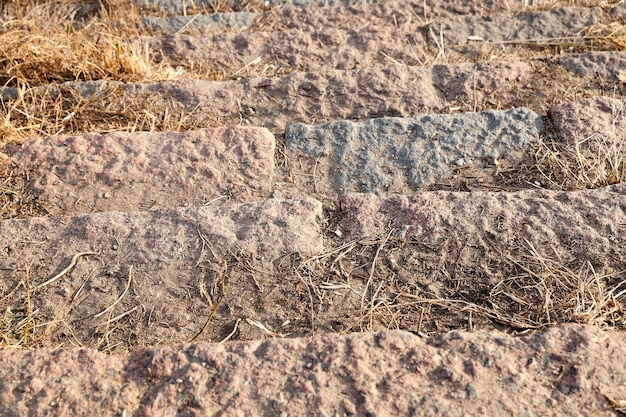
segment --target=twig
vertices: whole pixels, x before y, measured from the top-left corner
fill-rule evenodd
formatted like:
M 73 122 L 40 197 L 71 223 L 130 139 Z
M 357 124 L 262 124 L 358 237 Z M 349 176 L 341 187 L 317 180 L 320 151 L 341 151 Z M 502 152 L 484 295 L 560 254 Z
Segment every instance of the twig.
M 221 294 L 216 303 L 214 303 L 212 307 L 209 315 L 207 319 L 202 327 L 199 331 L 189 342 L 190 343 L 194 342 L 204 331 L 211 321 L 217 310 L 217 309 L 225 296 L 225 276 L 226 274 L 224 270 L 221 277 Z
M 233 329 L 231 333 L 218 343 L 224 343 L 230 339 L 235 333 L 237 331 L 238 325 L 241 320 L 242 319 L 237 319 Z
M 373 278 L 376 263 L 380 252 L 389 239 L 391 235 L 395 229 L 391 229 L 387 235 L 378 247 L 372 262 L 368 279 L 364 290 L 362 295 L 361 304 L 361 309 L 363 309 L 364 305 L 365 298 L 369 287 Z
M 68 273 L 77 263 L 78 259 L 82 256 L 91 255 L 95 255 L 95 252 L 83 252 L 75 254 L 69 265 L 65 269 L 55 276 L 51 278 L 45 282 L 31 289 L 33 291 L 40 289 L 52 283 L 60 278 L 64 275 Z

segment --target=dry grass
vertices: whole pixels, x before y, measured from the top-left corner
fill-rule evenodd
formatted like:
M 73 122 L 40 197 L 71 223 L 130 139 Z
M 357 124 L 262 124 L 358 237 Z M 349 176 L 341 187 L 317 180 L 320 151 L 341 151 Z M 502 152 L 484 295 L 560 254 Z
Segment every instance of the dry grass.
M 561 190 L 579 190 L 626 183 L 626 101 L 622 100 L 621 105 L 613 109 L 612 124 L 603 132 L 597 132 L 590 136 L 579 140 L 575 138 L 557 138 L 554 133 L 548 133 L 541 142 L 534 145 L 534 152 L 532 160 L 529 164 L 507 174 L 510 178 L 504 182 L 513 183 L 525 183 L 533 187 Z M 568 145 L 563 139 L 576 142 Z
M 492 328 L 500 324 L 520 331 L 543 328 L 556 324 L 576 322 L 595 325 L 605 329 L 626 329 L 626 270 L 599 274 L 590 263 L 571 259 L 566 260 L 556 253 L 549 257 L 540 253 L 527 241 L 521 253 L 502 253 L 496 247 L 487 252 L 487 259 L 474 259 L 477 263 L 493 265 L 500 273 L 464 272 L 446 260 L 446 253 L 439 252 L 430 262 L 418 255 L 422 263 L 408 274 L 413 278 L 409 282 L 398 277 L 397 266 L 415 255 L 417 249 L 388 234 L 378 238 L 346 243 L 324 254 L 305 261 L 298 271 L 298 276 L 308 287 L 310 293 L 311 329 L 324 328 L 324 323 L 330 321 L 326 309 L 340 299 L 348 317 L 335 324 L 333 330 L 341 332 L 362 331 L 375 331 L 398 328 L 426 334 L 435 334 L 459 328 L 473 330 L 479 322 L 481 328 Z

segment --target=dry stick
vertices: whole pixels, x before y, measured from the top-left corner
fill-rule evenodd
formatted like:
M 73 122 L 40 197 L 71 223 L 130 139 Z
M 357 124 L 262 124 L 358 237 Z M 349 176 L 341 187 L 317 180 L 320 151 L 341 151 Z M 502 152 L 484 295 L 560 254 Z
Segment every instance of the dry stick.
M 111 305 L 101 312 L 95 315 L 94 318 L 97 318 L 105 314 L 109 311 L 112 311 L 117 304 L 121 301 L 126 294 L 131 284 L 132 278 L 132 273 L 133 265 L 131 265 L 129 269 L 128 281 L 126 286 L 122 294 Z
M 235 333 L 237 331 L 238 325 L 241 320 L 242 319 L 237 319 L 233 329 L 231 333 L 218 343 L 224 343 L 230 339 Z
M 177 31 L 174 35 L 175 36 L 181 33 L 189 27 L 200 15 L 200 13 L 194 15 L 190 20 Z
M 211 321 L 218 308 L 225 296 L 225 272 L 223 272 L 221 278 L 221 294 L 216 303 L 214 303 L 211 309 L 209 316 L 200 330 L 189 342 L 190 343 L 194 342 L 204 331 L 208 325 Z
M 132 313 L 138 309 L 139 307 L 140 306 L 136 306 L 130 310 L 123 313 L 109 320 L 109 323 L 112 323 Z M 99 326 L 107 323 L 102 323 L 97 326 Z
M 82 256 L 91 255 L 95 255 L 95 252 L 82 252 L 76 254 L 72 259 L 69 265 L 62 271 L 58 274 L 47 281 L 31 289 L 33 291 L 40 289 L 52 283 L 66 274 L 77 264 L 78 259 Z
M 373 259 L 367 283 L 362 295 L 361 304 L 361 309 L 363 309 L 364 305 L 365 298 L 369 287 L 373 278 L 376 262 L 380 252 L 389 239 L 391 235 L 395 229 L 391 229 L 386 236 L 379 246 L 377 250 Z
M 300 275 L 298 272 L 297 275 L 300 280 L 306 288 L 308 293 L 310 302 L 311 310 L 311 319 L 310 317 L 311 325 L 311 335 L 315 334 L 315 321 L 314 304 L 312 295 L 311 290 L 309 286 Z
M 23 338 L 23 347 L 25 347 L 27 341 L 30 321 L 31 319 L 31 306 L 29 277 L 29 268 L 27 265 L 25 276 L 25 285 L 27 300 L 27 318 L 24 331 Z

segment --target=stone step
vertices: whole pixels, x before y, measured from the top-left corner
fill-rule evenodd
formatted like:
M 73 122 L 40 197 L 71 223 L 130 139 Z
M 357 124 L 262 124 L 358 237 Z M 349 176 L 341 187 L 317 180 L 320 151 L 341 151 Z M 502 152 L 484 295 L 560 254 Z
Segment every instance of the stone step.
M 439 0 L 425 2 L 421 0 L 387 0 L 383 1 L 361 0 L 300 0 L 282 1 L 272 0 L 253 2 L 243 2 L 235 0 L 228 0 L 217 5 L 222 9 L 251 11 L 262 17 L 259 28 L 263 30 L 278 28 L 288 28 L 314 32 L 322 28 L 326 30 L 333 28 L 351 29 L 368 26 L 400 26 L 407 23 L 427 23 L 433 20 L 462 15 L 487 15 L 497 13 L 519 14 L 519 13 L 545 10 L 546 4 L 539 2 L 498 2 L 483 0 L 469 2 L 462 0 L 445 1 Z M 210 1 L 204 0 L 189 2 L 178 0 L 137 0 L 133 3 L 139 6 L 141 11 L 169 16 L 188 15 L 214 10 Z M 551 9 L 566 6 L 587 7 L 596 3 L 586 0 L 556 0 L 550 2 Z M 620 18 L 621 9 L 617 6 L 611 9 L 615 18 Z
M 589 8 L 573 7 L 568 7 L 544 11 L 526 12 L 515 15 L 498 13 L 482 16 L 453 16 L 439 21 L 435 21 L 429 26 L 432 32 L 433 42 L 437 41 L 453 47 L 474 42 L 529 42 L 582 36 L 586 27 L 592 26 L 600 22 L 603 11 L 600 7 Z
M 33 338 L 46 337 L 45 345 L 78 344 L 110 351 L 133 350 L 143 346 L 192 340 L 209 316 L 213 320 L 199 340 L 220 341 L 228 336 L 243 340 L 289 335 L 293 337 L 325 333 L 394 328 L 434 334 L 470 326 L 491 329 L 498 323 L 520 329 L 539 328 L 557 322 L 579 321 L 610 325 L 612 317 L 601 316 L 612 293 L 619 301 L 623 295 L 623 266 L 626 261 L 626 186 L 616 186 L 576 192 L 533 190 L 506 193 L 486 192 L 425 192 L 409 196 L 380 197 L 370 194 L 349 194 L 341 198 L 341 210 L 320 220 L 322 205 L 314 200 L 275 200 L 222 207 L 208 207 L 134 213 L 101 213 L 61 218 L 46 218 L 0 221 L 0 293 L 8 297 L 6 319 L 9 324 L 26 320 L 24 285 L 30 284 L 29 303 L 36 324 Z M 24 336 L 20 327 L 6 334 L 9 343 Z M 539 289 L 559 284 L 560 292 L 547 295 Z M 599 303 L 598 311 L 583 306 L 595 302 Z M 107 321 L 112 319 L 111 335 L 107 336 Z M 533 307 L 548 303 L 544 310 Z M 327 236 L 322 240 L 322 224 Z
M 526 44 L 535 45 L 542 40 L 574 36 L 582 38 L 585 28 L 601 21 L 605 17 L 601 8 L 570 8 L 524 13 L 518 15 L 496 14 L 485 16 L 457 16 L 435 21 L 427 25 L 418 22 L 400 25 L 367 26 L 349 30 L 326 27 L 322 30 L 303 31 L 301 27 L 283 31 L 263 32 L 249 32 L 237 34 L 218 34 L 211 36 L 174 36 L 146 38 L 141 41 L 157 53 L 161 53 L 174 63 L 190 66 L 204 65 L 218 72 L 239 75 L 252 63 L 257 67 L 268 64 L 310 72 L 322 71 L 331 68 L 345 70 L 370 67 L 374 65 L 423 65 L 441 57 L 443 47 L 444 58 L 452 58 L 469 51 L 468 57 L 473 60 L 476 48 L 481 48 L 488 44 L 498 43 L 498 49 L 507 46 L 518 49 Z M 454 50 L 455 54 L 450 54 L 450 48 Z
M 446 251 L 454 257 L 462 250 L 468 266 L 483 271 L 497 271 L 496 265 L 505 259 L 524 252 L 549 259 L 572 260 L 591 263 L 599 274 L 619 273 L 626 261 L 626 241 L 623 237 L 626 230 L 626 187 L 621 185 L 582 191 L 564 191 L 532 190 L 504 193 L 480 192 L 464 193 L 441 191 L 414 194 L 410 196 L 380 197 L 370 194 L 350 194 L 341 198 L 342 219 L 337 227 L 350 239 L 362 239 L 369 236 L 380 236 L 393 229 L 396 236 L 405 241 L 431 248 L 446 247 Z M 429 255 L 412 251 L 416 258 Z M 399 274 L 403 275 L 409 268 L 402 268 Z M 411 271 L 411 275 L 420 276 L 419 272 Z M 413 259 L 415 266 L 420 262 Z
M 556 105 L 550 109 L 550 116 L 560 140 L 572 147 L 578 147 L 581 151 L 588 150 L 597 155 L 609 156 L 613 154 L 615 158 L 619 158 L 619 154 L 626 151 L 626 100 L 611 97 L 599 96 Z
M 480 171 L 487 166 L 496 166 L 505 159 L 510 163 L 525 156 L 532 142 L 538 140 L 543 123 L 541 117 L 528 109 L 517 108 L 505 111 L 488 111 L 480 113 L 436 114 L 410 118 L 388 118 L 372 119 L 361 122 L 337 121 L 317 126 L 298 124 L 288 125 L 285 134 L 286 150 L 293 154 L 290 159 L 308 161 L 307 170 L 317 172 L 316 186 L 323 194 L 338 195 L 348 192 L 370 192 L 378 194 L 400 194 L 427 188 L 443 182 L 456 169 L 462 168 Z
M 494 108 L 528 107 L 538 112 L 552 106 L 554 94 L 564 94 L 571 89 L 585 90 L 588 95 L 602 95 L 602 89 L 615 90 L 619 98 L 623 88 L 616 84 L 618 75 L 623 68 L 626 51 L 606 52 L 599 56 L 584 54 L 568 56 L 567 63 L 523 62 L 507 62 L 493 61 L 474 64 L 460 64 L 411 67 L 398 65 L 349 71 L 330 70 L 324 73 L 310 73 L 296 72 L 274 78 L 257 77 L 218 82 L 188 79 L 165 81 L 152 84 L 105 82 L 67 83 L 59 86 L 37 87 L 29 91 L 29 95 L 46 94 L 53 98 L 63 95 L 91 98 L 102 92 L 103 100 L 111 111 L 118 107 L 122 110 L 142 103 L 141 113 L 148 109 L 154 114 L 172 114 L 181 113 L 194 120 L 197 125 L 231 125 L 240 124 L 266 127 L 274 133 L 282 133 L 288 123 L 317 124 L 340 119 L 364 119 L 380 117 L 411 117 L 418 114 L 484 110 Z M 20 97 L 17 88 L 5 87 L 0 90 L 5 103 Z M 604 62 L 603 73 L 612 75 L 607 79 L 595 77 L 589 62 L 599 66 Z M 558 89 L 536 94 L 536 85 L 553 86 Z M 583 78 L 566 70 L 579 71 L 577 65 L 586 68 Z
M 322 204 L 313 199 L 291 200 L 270 199 L 260 202 L 217 207 L 212 206 L 132 213 L 110 212 L 50 218 L 13 219 L 0 221 L 0 294 L 6 295 L 20 289 L 26 273 L 26 285 L 30 285 L 30 301 L 40 323 L 49 323 L 61 314 L 70 328 L 75 326 L 73 342 L 94 346 L 104 329 L 101 325 L 111 318 L 127 312 L 129 316 L 117 325 L 127 326 L 130 319 L 133 325 L 117 332 L 131 338 L 121 343 L 128 348 L 132 348 L 132 334 L 142 333 L 148 345 L 191 339 L 201 328 L 219 294 L 223 279 L 227 286 L 230 306 L 247 306 L 236 314 L 255 318 L 255 308 L 259 308 L 257 284 L 269 289 L 274 279 L 275 262 L 288 262 L 291 256 L 308 257 L 322 252 L 323 244 L 318 221 L 322 214 Z M 209 333 L 216 338 L 229 323 L 231 315 L 227 313 Z M 18 313 L 24 307 L 21 296 L 16 294 L 7 305 Z M 280 313 L 289 316 L 297 306 L 285 305 Z M 110 315 L 101 312 L 112 305 L 117 313 Z M 63 338 L 64 330 L 57 328 L 53 336 Z M 233 270 L 233 262 L 245 269 L 240 272 Z M 237 300 L 241 296 L 248 304 Z M 278 302 L 270 298 L 267 303 Z M 119 304 L 114 302 L 121 296 Z
M 147 16 L 141 18 L 141 26 L 154 32 L 165 34 L 176 35 L 183 33 L 189 33 L 222 32 L 229 29 L 241 30 L 250 27 L 254 20 L 254 14 L 249 12 L 238 12 L 236 13 L 224 13 L 202 14 L 187 16 L 176 16 L 163 18 Z
M 623 86 L 626 75 L 626 51 L 618 51 L 614 52 L 604 51 L 595 51 L 581 54 L 574 54 L 566 55 L 559 59 L 559 65 L 568 71 L 580 77 L 589 79 L 595 78 L 601 82 L 609 82 L 609 90 L 618 90 L 616 83 L 621 82 Z
M 586 415 L 602 409 L 606 415 L 613 415 L 626 398 L 626 391 L 620 382 L 626 379 L 626 335 L 621 332 L 604 332 L 594 326 L 564 325 L 517 337 L 500 332 L 455 332 L 439 337 L 425 339 L 403 331 L 320 336 L 308 338 L 146 348 L 130 354 L 109 356 L 89 349 L 69 349 L 2 352 L 0 356 L 0 413 L 7 415 L 41 415 L 53 410 L 78 415 L 176 415 L 186 411 L 204 415 L 297 416 L 306 413 L 318 415 L 367 415 L 388 416 L 419 414 L 424 416 L 501 415 L 504 410 L 524 410 L 531 415 Z
M 178 133 L 123 133 L 95 134 L 34 138 L 7 147 L 8 159 L 5 163 L 29 171 L 32 189 L 38 196 L 39 203 L 52 215 L 85 212 L 112 211 L 131 211 L 201 205 L 214 201 L 246 201 L 267 197 L 273 188 L 275 138 L 265 128 L 223 127 Z
M 273 32 L 249 32 L 216 34 L 209 36 L 187 36 L 183 35 L 146 37 L 138 41 L 142 48 L 148 48 L 154 56 L 163 55 L 167 60 L 175 65 L 181 65 L 208 68 L 217 73 L 223 73 L 230 78 L 242 77 L 254 70 L 258 70 L 269 64 L 277 71 L 285 71 L 326 72 L 330 69 L 349 70 L 402 63 L 409 65 L 421 65 L 433 60 L 434 54 L 428 51 L 422 27 L 416 24 L 409 24 L 398 28 L 390 26 L 381 27 L 373 26 L 350 30 L 327 28 L 322 31 L 308 32 L 297 29 Z

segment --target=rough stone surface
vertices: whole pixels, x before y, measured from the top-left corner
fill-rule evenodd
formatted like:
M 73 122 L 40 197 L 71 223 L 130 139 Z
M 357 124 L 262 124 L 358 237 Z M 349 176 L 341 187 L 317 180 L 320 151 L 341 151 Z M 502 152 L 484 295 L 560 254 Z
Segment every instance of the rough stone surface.
M 626 221 L 626 186 L 612 186 L 593 190 L 564 192 L 560 191 L 534 190 L 500 193 L 482 192 L 460 193 L 441 191 L 427 192 L 406 196 L 383 198 L 370 194 L 352 194 L 342 197 L 341 205 L 344 216 L 341 222 L 341 229 L 354 239 L 386 234 L 389 229 L 395 228 L 399 236 L 429 245 L 439 245 L 450 239 L 461 237 L 473 237 L 481 243 L 464 249 L 464 256 L 481 246 L 493 244 L 506 254 L 505 246 L 511 247 L 529 243 L 541 254 L 553 259 L 555 253 L 563 259 L 574 257 L 592 262 L 599 267 L 606 267 L 618 272 L 626 260 L 626 243 L 622 238 Z
M 473 36 L 483 41 L 489 41 L 493 42 L 504 41 L 549 39 L 583 34 L 583 29 L 598 22 L 598 16 L 603 12 L 598 8 L 562 8 L 543 12 L 528 12 L 513 16 L 509 14 L 494 14 L 487 16 L 454 16 L 441 21 L 432 23 L 430 27 L 433 35 L 439 41 L 439 32 L 443 31 L 445 44 L 450 46 L 467 44 Z
M 489 62 L 472 65 L 439 65 L 431 67 L 404 67 L 396 66 L 385 69 L 376 68 L 353 71 L 332 71 L 326 74 L 295 72 L 279 78 L 250 78 L 236 81 L 216 82 L 207 82 L 195 80 L 176 80 L 147 85 L 139 84 L 128 84 L 125 91 L 133 97 L 150 96 L 153 101 L 156 93 L 173 100 L 186 109 L 196 109 L 221 120 L 222 124 L 229 121 L 267 127 L 274 132 L 282 132 L 288 123 L 311 123 L 342 119 L 362 119 L 378 117 L 383 115 L 404 117 L 444 110 L 454 101 L 480 103 L 489 98 L 496 97 L 505 101 L 515 94 L 510 81 L 522 76 L 530 69 L 525 63 L 503 64 L 496 62 Z
M 247 12 L 240 12 L 236 13 L 219 13 L 204 15 L 180 16 L 176 16 L 164 18 L 148 17 L 144 17 L 140 20 L 144 26 L 152 30 L 167 34 L 177 34 L 184 30 L 185 33 L 192 32 L 207 32 L 224 30 L 228 28 L 243 29 L 248 27 L 254 22 L 254 14 Z
M 353 191 L 383 193 L 395 193 L 410 189 L 419 189 L 432 185 L 451 173 L 453 168 L 483 161 L 487 159 L 494 160 L 510 158 L 528 148 L 531 141 L 538 138 L 542 125 L 541 117 L 528 109 L 520 108 L 504 111 L 492 111 L 451 115 L 435 114 L 412 118 L 387 118 L 367 120 L 362 122 L 338 121 L 318 126 L 295 124 L 287 126 L 285 138 L 288 151 L 314 159 L 328 159 L 328 163 L 319 175 L 329 177 L 338 193 Z
M 150 345 L 191 339 L 200 328 L 210 311 L 211 303 L 206 298 L 218 296 L 222 278 L 227 279 L 230 302 L 235 303 L 246 282 L 251 282 L 249 271 L 259 274 L 255 282 L 261 285 L 273 275 L 273 261 L 294 255 L 305 257 L 320 253 L 323 249 L 318 220 L 322 213 L 321 204 L 315 200 L 279 200 L 271 199 L 258 203 L 131 213 L 108 212 L 68 217 L 3 220 L 0 225 L 0 294 L 8 294 L 23 278 L 23 271 L 27 269 L 30 283 L 35 288 L 61 273 L 59 278 L 39 289 L 32 289 L 31 299 L 41 317 L 63 317 L 67 324 L 74 327 L 73 340 L 89 346 L 95 346 L 108 315 L 96 316 L 124 292 L 124 287 L 133 286 L 116 307 L 116 316 L 132 310 L 132 315 L 116 323 L 117 331 L 128 334 L 130 338 L 123 344 L 133 345 L 135 338 Z M 238 277 L 227 265 L 230 259 L 244 260 L 249 272 Z M 259 313 L 252 309 L 236 313 L 257 318 Z M 74 255 L 89 252 L 78 259 L 74 266 L 70 266 Z M 259 293 L 245 292 L 248 299 Z M 214 337 L 220 340 L 225 336 L 218 332 Z M 221 313 L 227 321 L 232 313 Z M 265 305 L 258 301 L 257 308 Z M 272 298 L 272 304 L 280 303 Z
M 142 44 L 148 44 L 153 52 L 162 54 L 172 61 L 187 65 L 197 64 L 208 65 L 216 71 L 232 72 L 239 77 L 246 69 L 253 70 L 271 64 L 278 68 L 285 67 L 308 72 L 326 72 L 331 69 L 348 70 L 369 68 L 373 66 L 396 65 L 401 62 L 408 65 L 420 65 L 419 59 L 424 43 L 424 38 L 417 24 L 407 24 L 399 27 L 387 27 L 371 26 L 350 30 L 327 28 L 323 31 L 305 32 L 299 29 L 294 29 L 275 32 L 251 32 L 216 34 L 209 36 L 158 36 L 140 39 Z
M 0 262 L 4 268 L 26 260 L 22 256 L 23 250 L 45 236 L 45 244 L 40 244 L 34 252 L 49 255 L 57 254 L 57 249 L 63 247 L 65 253 L 75 253 L 87 251 L 99 252 L 99 256 L 109 255 L 130 262 L 156 267 L 161 261 L 165 265 L 179 261 L 189 262 L 199 247 L 198 233 L 208 236 L 218 252 L 240 251 L 253 257 L 271 260 L 286 253 L 299 252 L 306 254 L 318 252 L 322 249 L 316 219 L 321 213 L 321 204 L 314 200 L 271 200 L 256 203 L 238 204 L 219 207 L 211 206 L 146 212 L 126 213 L 108 212 L 67 217 L 20 219 L 0 221 L 0 247 L 4 255 Z M 52 273 L 58 264 L 45 264 L 39 274 Z M 117 253 L 116 245 L 123 249 Z M 29 257 L 38 258 L 30 252 Z
M 626 19 L 626 3 L 621 3 L 611 8 L 611 12 L 614 17 L 621 19 Z
M 510 413 L 522 415 L 579 415 L 616 416 L 615 407 L 626 398 L 626 336 L 622 333 L 605 333 L 593 326 L 565 325 L 517 337 L 497 332 L 453 332 L 440 337 L 423 339 L 410 333 L 398 331 L 343 335 L 330 335 L 299 339 L 285 339 L 219 344 L 199 344 L 143 349 L 129 355 L 106 356 L 89 349 L 73 349 L 0 352 L 0 413 L 6 416 L 119 415 L 253 415 L 260 416 L 331 415 L 366 415 L 387 416 L 410 415 L 436 416 L 499 415 Z
M 589 149 L 593 151 L 604 150 L 602 151 L 623 149 L 626 145 L 626 109 L 624 100 L 608 97 L 595 97 L 553 106 L 549 112 L 560 140 L 571 145 L 579 145 L 581 149 Z
M 592 78 L 598 78 L 612 82 L 617 81 L 620 71 L 626 70 L 626 51 L 605 51 L 600 52 L 591 52 L 580 54 L 567 55 L 560 59 L 561 66 L 581 77 Z
M 219 197 L 231 196 L 238 202 L 269 194 L 272 188 L 275 143 L 274 136 L 264 128 L 224 127 L 177 133 L 130 133 L 90 134 L 79 136 L 61 136 L 29 139 L 20 145 L 8 147 L 12 162 L 33 171 L 31 178 L 31 188 L 40 195 L 39 199 L 45 209 L 54 214 L 101 211 L 131 211 L 202 204 Z

